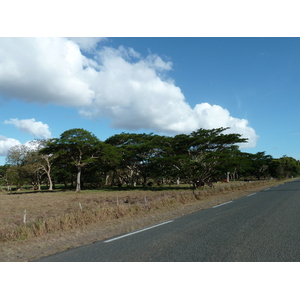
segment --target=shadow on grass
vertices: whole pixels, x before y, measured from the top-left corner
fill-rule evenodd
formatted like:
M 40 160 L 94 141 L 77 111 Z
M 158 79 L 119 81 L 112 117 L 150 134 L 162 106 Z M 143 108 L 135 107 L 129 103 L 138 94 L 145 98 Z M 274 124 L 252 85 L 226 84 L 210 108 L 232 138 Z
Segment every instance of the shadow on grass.
M 158 191 L 156 192 L 165 191 L 187 191 L 185 190 L 191 191 L 195 190 L 192 186 L 191 186 L 187 184 L 181 184 L 183 185 L 166 186 L 168 185 L 162 186 L 151 186 L 153 187 L 146 186 L 148 187 L 138 186 L 135 187 L 131 186 L 125 186 L 121 187 L 115 186 L 106 186 L 91 188 L 93 187 L 83 187 L 81 188 L 81 192 L 105 192 L 128 191 Z M 7 192 L 8 195 L 33 194 L 41 193 L 40 194 L 46 193 L 69 192 L 74 192 L 75 194 L 75 187 L 59 187 L 52 190 L 43 189 L 39 190 L 26 190 L 16 191 L 12 190 Z M 200 190 L 201 189 L 196 189 L 196 190 Z
M 35 190 L 31 191 L 25 190 L 23 191 L 11 191 L 6 194 L 9 195 L 18 195 L 29 194 L 46 193 L 50 193 L 63 192 L 68 190 Z
M 156 186 L 148 187 L 150 186 L 145 187 L 141 186 L 135 186 L 137 187 L 129 186 L 120 187 L 114 186 L 109 186 L 101 187 L 94 189 L 87 189 L 83 188 L 82 190 L 86 190 L 103 191 L 163 191 L 182 190 L 193 190 L 193 187 L 186 185 L 179 185 L 175 186 Z

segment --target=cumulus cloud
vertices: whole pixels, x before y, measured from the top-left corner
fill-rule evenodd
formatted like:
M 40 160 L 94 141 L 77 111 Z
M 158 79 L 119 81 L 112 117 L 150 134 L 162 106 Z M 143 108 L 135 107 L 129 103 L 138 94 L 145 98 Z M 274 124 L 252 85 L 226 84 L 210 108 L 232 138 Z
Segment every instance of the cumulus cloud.
M 247 148 L 256 146 L 256 141 L 258 137 L 256 134 L 254 129 L 249 126 L 249 122 L 245 119 L 240 119 L 232 117 L 227 109 L 222 108 L 221 106 L 215 105 L 211 105 L 207 103 L 202 103 L 196 105 L 194 109 L 196 116 L 197 121 L 198 119 L 198 127 L 210 129 L 214 128 L 225 127 L 231 127 L 225 132 L 230 133 L 238 133 L 244 135 L 242 136 L 249 139 L 248 144 L 241 144 L 239 148 Z
M 98 39 L 36 38 L 0 38 L 0 93 L 9 98 L 19 98 L 29 102 L 52 103 L 59 105 L 77 107 L 81 116 L 93 118 L 110 118 L 112 127 L 128 130 L 145 129 L 167 134 L 189 133 L 200 128 L 210 129 L 220 127 L 231 127 L 230 132 L 240 133 L 244 137 L 249 139 L 246 147 L 252 147 L 256 145 L 257 136 L 254 129 L 250 127 L 247 120 L 232 117 L 227 109 L 206 103 L 200 103 L 192 108 L 187 102 L 181 90 L 167 74 L 172 68 L 172 62 L 150 53 L 147 57 L 143 57 L 132 48 L 120 47 L 116 49 L 111 47 L 96 47 Z M 88 58 L 79 50 L 92 51 L 93 58 Z
M 21 120 L 17 119 L 12 119 L 4 121 L 4 124 L 10 124 L 16 126 L 19 130 L 30 134 L 34 136 L 35 137 L 45 138 L 46 139 L 51 137 L 51 133 L 48 125 L 34 119 L 35 118 L 29 119 L 25 119 Z
M 8 138 L 4 136 L 0 135 L 0 156 L 6 156 L 9 149 L 14 146 L 21 145 L 21 143 L 17 140 L 12 138 Z
M 78 44 L 83 51 L 92 51 L 96 49 L 97 44 L 101 41 L 105 40 L 105 38 L 101 37 L 72 37 L 68 39 L 71 40 Z
M 79 46 L 75 43 L 67 39 L 57 38 L 0 38 L 0 93 L 9 98 L 17 98 L 32 102 L 62 104 L 68 106 L 76 106 L 89 105 L 94 95 L 94 91 L 90 88 L 89 83 L 85 78 L 89 70 L 89 60 L 81 54 Z

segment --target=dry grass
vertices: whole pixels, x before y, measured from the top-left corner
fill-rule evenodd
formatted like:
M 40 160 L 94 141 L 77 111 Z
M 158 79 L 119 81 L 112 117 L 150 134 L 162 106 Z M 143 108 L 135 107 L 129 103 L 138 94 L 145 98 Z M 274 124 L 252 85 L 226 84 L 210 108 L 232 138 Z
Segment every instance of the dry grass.
M 155 188 L 151 191 L 140 191 L 142 190 L 109 192 L 99 191 L 84 191 L 79 194 L 68 192 L 13 195 L 0 194 L 0 216 L 1 228 L 12 233 L 12 238 L 0 243 L 0 262 L 13 262 L 30 261 L 72 248 L 92 243 L 153 225 L 229 201 L 234 200 L 284 182 L 274 180 L 260 182 L 220 184 L 214 189 L 205 188 L 194 193 L 190 190 L 179 189 L 175 190 L 168 189 L 159 191 Z M 60 229 L 56 232 L 45 234 L 49 228 L 45 229 L 42 224 L 38 224 L 35 234 L 30 234 L 24 237 L 19 236 L 17 240 L 12 231 L 22 225 L 24 209 L 27 209 L 27 228 L 42 218 L 48 225 L 51 220 L 56 220 L 55 225 L 64 224 L 65 230 Z M 96 210 L 104 205 L 108 208 L 118 208 L 118 213 L 110 214 L 110 210 L 102 211 L 103 219 L 97 219 L 94 212 L 95 223 L 73 223 L 73 228 L 66 226 L 67 215 L 75 212 L 79 213 L 88 215 L 88 211 Z M 82 204 L 82 213 L 78 204 L 80 200 Z M 126 214 L 126 208 L 130 207 L 131 211 Z M 118 196 L 119 208 L 115 202 Z M 62 218 L 66 222 L 59 223 Z M 88 224 L 83 226 L 79 224 Z
M 233 191 L 247 190 L 251 187 L 263 185 L 266 181 L 255 181 L 250 183 L 240 182 L 218 183 L 214 189 L 207 187 L 195 191 L 183 189 L 147 190 L 125 190 L 104 192 L 100 191 L 84 191 L 78 194 L 73 192 L 51 192 L 11 194 L 4 193 L 0 194 L 0 242 L 6 242 L 16 240 L 22 240 L 83 227 L 90 224 L 126 217 L 131 217 L 149 213 L 166 208 L 174 208 L 184 204 L 202 201 L 216 195 L 224 195 Z M 26 224 L 24 224 L 24 210 L 26 210 Z

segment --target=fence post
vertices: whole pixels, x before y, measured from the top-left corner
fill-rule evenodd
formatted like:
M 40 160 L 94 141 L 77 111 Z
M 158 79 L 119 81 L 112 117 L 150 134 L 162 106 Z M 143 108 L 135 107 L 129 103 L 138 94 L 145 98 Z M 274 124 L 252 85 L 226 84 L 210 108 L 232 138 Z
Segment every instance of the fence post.
M 26 226 L 26 208 L 24 211 L 23 222 Z
M 227 179 L 226 177 L 228 184 L 229 182 L 229 176 L 230 172 L 227 172 Z

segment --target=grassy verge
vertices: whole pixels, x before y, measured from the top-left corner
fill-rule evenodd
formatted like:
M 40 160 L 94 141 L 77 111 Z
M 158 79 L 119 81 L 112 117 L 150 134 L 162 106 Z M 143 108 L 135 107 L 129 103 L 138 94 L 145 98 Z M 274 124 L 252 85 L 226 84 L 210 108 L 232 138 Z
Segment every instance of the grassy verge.
M 237 191 L 245 191 L 253 187 L 258 187 L 269 183 L 265 181 L 254 181 L 252 182 L 240 182 L 220 183 L 213 188 L 206 187 L 195 191 L 191 190 L 184 186 L 176 189 L 172 188 L 159 189 L 139 190 L 99 191 L 84 191 L 78 194 L 72 192 L 40 193 L 0 194 L 0 242 L 5 243 L 5 242 L 25 240 L 56 233 L 63 232 L 93 224 L 111 220 L 120 219 L 125 217 L 144 216 L 166 209 L 172 210 L 186 204 L 200 202 L 209 199 L 213 197 L 225 195 Z M 272 181 L 271 184 L 275 185 L 279 182 Z

